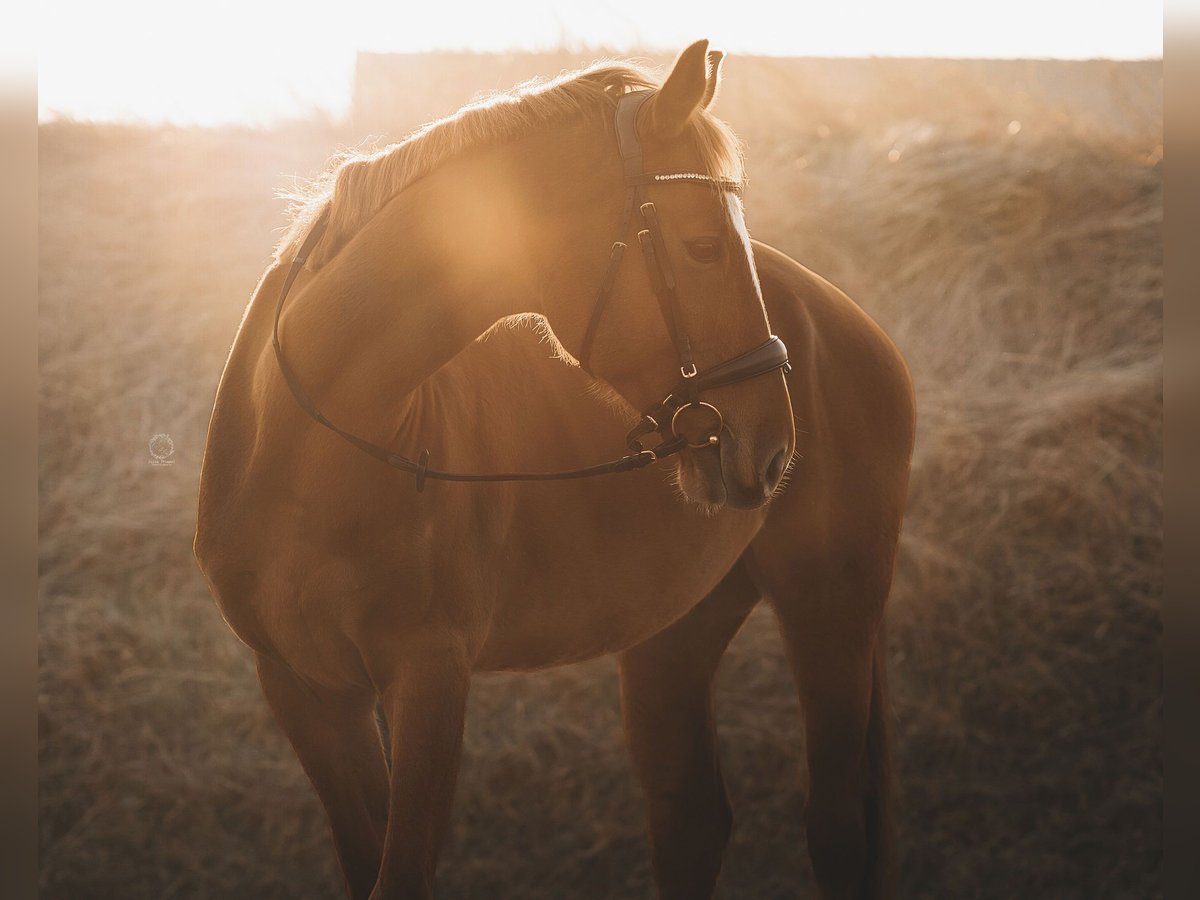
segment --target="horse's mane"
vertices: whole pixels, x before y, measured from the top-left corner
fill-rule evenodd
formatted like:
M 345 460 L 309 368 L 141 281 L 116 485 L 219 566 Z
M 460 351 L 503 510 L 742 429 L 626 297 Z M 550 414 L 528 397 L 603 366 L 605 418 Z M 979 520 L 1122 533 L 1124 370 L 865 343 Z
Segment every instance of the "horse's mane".
M 276 249 L 276 260 L 291 261 L 316 218 L 329 207 L 327 230 L 309 256 L 308 268 L 319 269 L 399 191 L 465 150 L 515 140 L 540 127 L 596 116 L 609 122 L 619 96 L 627 90 L 658 87 L 658 81 L 647 69 L 627 64 L 599 63 L 546 81 L 534 80 L 467 105 L 451 116 L 423 126 L 403 140 L 371 153 L 347 152 L 335 157 L 331 167 L 306 187 L 286 195 L 292 202 L 290 227 Z M 695 143 L 710 174 L 740 181 L 743 177 L 741 145 L 729 126 L 702 109 L 690 119 Z

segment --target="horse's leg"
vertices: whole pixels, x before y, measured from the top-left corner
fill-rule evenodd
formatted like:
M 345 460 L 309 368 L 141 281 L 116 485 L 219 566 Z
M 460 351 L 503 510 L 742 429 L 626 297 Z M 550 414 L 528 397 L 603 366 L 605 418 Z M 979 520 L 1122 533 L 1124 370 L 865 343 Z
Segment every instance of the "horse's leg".
M 369 896 L 378 876 L 387 817 L 387 774 L 380 736 L 374 718 L 374 691 L 346 694 L 332 694 L 306 684 L 282 664 L 259 653 L 257 663 L 259 679 L 266 698 L 291 743 L 326 810 L 332 828 L 335 846 L 350 897 L 363 900 Z
M 894 848 L 882 629 L 882 614 L 891 579 L 891 554 L 882 552 L 878 559 L 843 566 L 836 572 L 810 573 L 805 577 L 767 570 L 767 581 L 798 690 L 805 719 L 809 783 L 805 815 L 809 852 L 819 887 L 827 900 L 865 900 L 890 896 L 893 890 Z
M 620 656 L 621 693 L 627 742 L 647 799 L 654 869 L 660 897 L 699 900 L 712 896 L 731 828 L 732 815 L 720 769 L 711 693 L 712 679 L 726 647 L 760 597 L 741 561 L 695 609 L 666 629 Z
M 447 830 L 460 757 L 471 664 L 462 642 L 448 636 L 405 640 L 366 661 L 378 685 L 389 730 L 391 762 L 388 821 L 378 882 L 370 900 L 407 900 L 432 897 L 437 859 Z

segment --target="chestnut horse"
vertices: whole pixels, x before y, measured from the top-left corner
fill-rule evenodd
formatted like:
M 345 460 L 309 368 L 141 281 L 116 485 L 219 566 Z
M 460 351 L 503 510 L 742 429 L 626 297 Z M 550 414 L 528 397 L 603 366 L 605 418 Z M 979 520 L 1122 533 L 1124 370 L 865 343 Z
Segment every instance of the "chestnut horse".
M 220 382 L 203 463 L 195 553 L 222 614 L 255 657 L 262 689 L 328 813 L 347 888 L 353 898 L 429 897 L 451 810 L 470 677 L 474 671 L 529 670 L 618 653 L 627 742 L 647 799 L 653 864 L 660 897 L 711 897 L 732 823 L 716 747 L 710 688 L 725 647 L 762 597 L 772 601 L 803 705 L 809 778 L 805 822 L 816 879 L 825 898 L 883 897 L 890 889 L 893 854 L 881 622 L 902 515 L 914 429 L 914 399 L 906 365 L 884 333 L 845 295 L 786 256 L 747 237 L 739 199 L 712 186 L 743 178 L 736 138 L 710 111 L 722 58 L 702 40 L 684 50 L 661 85 L 633 66 L 600 65 L 469 107 L 374 155 L 346 159 L 304 207 L 247 309 Z M 618 269 L 585 372 L 577 364 L 614 237 L 635 246 L 637 223 L 614 235 L 626 194 L 612 117 L 622 95 L 654 88 L 635 116 L 647 168 L 706 175 L 644 186 L 661 219 L 661 246 L 683 302 L 680 313 L 701 371 L 779 335 L 791 350 L 792 367 L 711 389 L 705 396 L 724 416 L 719 439 L 634 471 L 575 481 L 471 484 L 432 481 L 418 494 L 410 477 L 372 459 L 311 419 L 294 397 L 271 349 L 274 308 L 290 263 L 318 220 L 323 226 L 278 325 L 289 365 L 310 401 L 348 432 L 408 456 L 426 448 L 442 468 L 481 472 L 567 469 L 613 457 L 623 430 L 678 380 L 679 367 L 648 268 L 632 253 Z M 374 716 L 378 704 L 388 724 L 385 748 Z

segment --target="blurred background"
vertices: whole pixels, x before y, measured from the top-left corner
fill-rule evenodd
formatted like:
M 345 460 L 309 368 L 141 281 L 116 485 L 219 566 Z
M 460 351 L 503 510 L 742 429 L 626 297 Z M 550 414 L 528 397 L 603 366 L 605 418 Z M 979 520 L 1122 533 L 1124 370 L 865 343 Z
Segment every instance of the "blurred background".
M 341 886 L 321 807 L 259 693 L 249 654 L 223 625 L 190 555 L 198 468 L 216 382 L 246 302 L 286 221 L 279 192 L 319 172 L 338 149 L 385 144 L 485 93 L 611 56 L 661 65 L 699 36 L 730 52 L 716 109 L 747 143 L 750 230 L 840 286 L 882 324 L 907 357 L 918 387 L 919 436 L 888 626 L 900 797 L 903 897 L 1139 898 L 1161 896 L 1162 292 L 1162 9 L 1135 2 L 837 4 L 623 4 L 530 1 L 437 8 L 364 4 L 42 3 L 39 49 L 40 187 L 40 871 L 44 898 L 340 897 Z M 475 678 L 452 833 L 438 877 L 440 897 L 627 898 L 653 895 L 640 795 L 621 743 L 615 665 L 601 661 L 533 675 Z M 813 895 L 801 819 L 803 742 L 795 693 L 769 610 L 756 611 L 730 648 L 717 684 L 722 753 L 737 822 L 717 896 L 762 899 Z

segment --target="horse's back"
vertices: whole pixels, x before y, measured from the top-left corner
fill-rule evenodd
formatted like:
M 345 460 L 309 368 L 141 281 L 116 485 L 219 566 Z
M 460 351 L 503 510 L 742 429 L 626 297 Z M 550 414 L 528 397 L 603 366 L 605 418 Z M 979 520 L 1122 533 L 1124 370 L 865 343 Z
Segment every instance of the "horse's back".
M 785 339 L 790 335 L 797 343 L 788 342 L 793 370 L 803 374 L 807 383 L 819 384 L 823 390 L 839 396 L 846 390 L 861 390 L 867 387 L 884 391 L 898 426 L 907 423 L 912 411 L 912 383 L 908 368 L 899 350 L 878 324 L 839 288 L 774 247 L 754 240 L 755 258 L 765 302 L 772 325 Z M 797 378 L 791 377 L 788 386 L 794 390 Z

